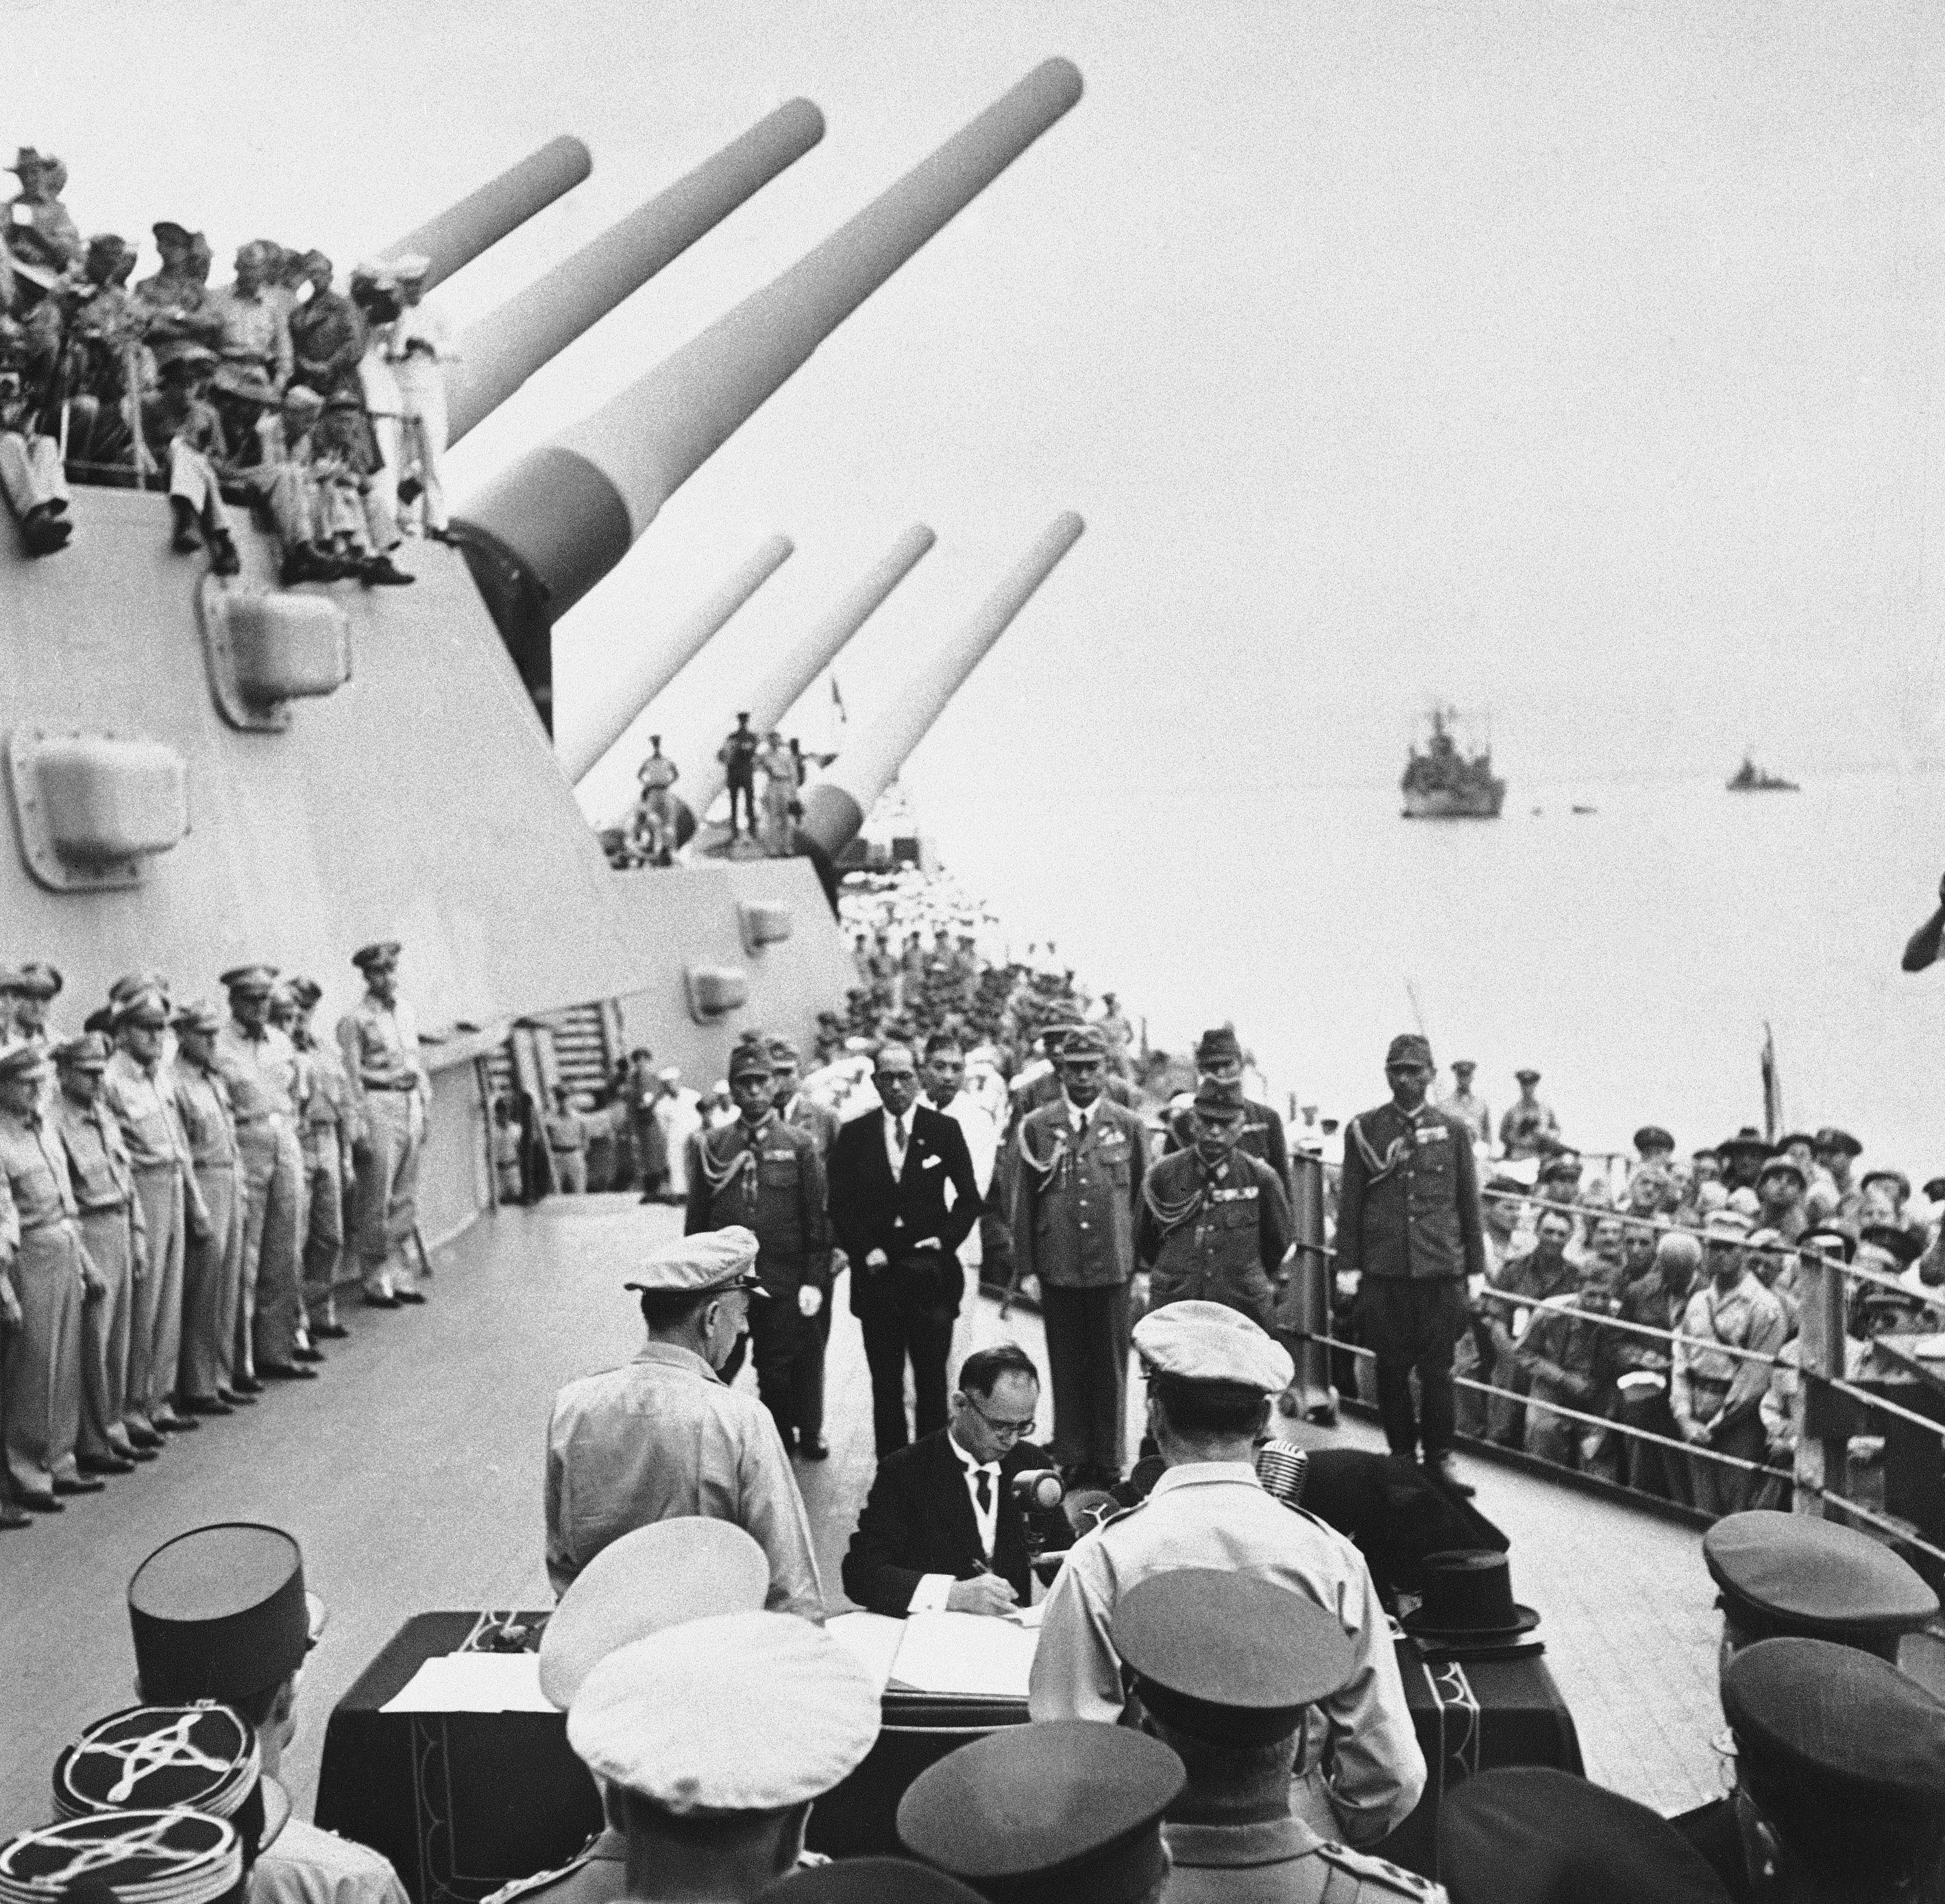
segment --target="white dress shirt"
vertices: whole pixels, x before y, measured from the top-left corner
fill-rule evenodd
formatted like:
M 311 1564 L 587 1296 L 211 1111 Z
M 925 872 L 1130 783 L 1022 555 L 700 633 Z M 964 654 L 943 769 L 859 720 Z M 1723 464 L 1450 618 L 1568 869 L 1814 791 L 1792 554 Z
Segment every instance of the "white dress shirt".
M 976 1462 L 948 1429 L 946 1441 L 960 1465 L 978 1531 L 982 1556 L 990 1564 L 995 1548 L 1000 1481 L 998 1462 Z M 914 1592 L 908 1610 L 910 1613 L 946 1611 L 948 1597 L 954 1582 L 954 1576 L 945 1573 L 923 1575 Z M 984 1508 L 980 1504 L 979 1481 L 982 1475 L 987 1477 L 988 1502 Z

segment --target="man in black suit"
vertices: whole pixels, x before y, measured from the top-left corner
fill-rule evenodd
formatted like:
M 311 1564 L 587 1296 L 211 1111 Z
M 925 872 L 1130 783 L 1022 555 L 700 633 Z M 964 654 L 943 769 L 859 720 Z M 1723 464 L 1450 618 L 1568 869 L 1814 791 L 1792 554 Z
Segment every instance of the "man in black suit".
M 879 1468 L 843 1565 L 844 1590 L 859 1606 L 892 1617 L 929 1610 L 1003 1614 L 1031 1599 L 1027 1514 L 1013 1496 L 1011 1483 L 1017 1474 L 1050 1465 L 1045 1451 L 1030 1441 L 1040 1390 L 1035 1366 L 1019 1348 L 1007 1343 L 968 1356 L 961 1366 L 950 1426 L 886 1457 Z M 1032 1525 L 1046 1548 L 1065 1548 L 1073 1539 L 1064 1517 L 1056 1509 L 1036 1511 Z
M 946 1363 L 964 1277 L 956 1252 L 976 1220 L 982 1200 L 963 1135 L 954 1120 L 917 1102 L 920 1083 L 914 1053 L 905 1046 L 886 1045 L 876 1058 L 873 1079 L 883 1107 L 846 1123 L 832 1145 L 828 1164 L 830 1226 L 851 1264 L 850 1307 L 859 1320 L 871 1379 L 876 1450 L 881 1459 L 910 1440 L 904 1404 L 905 1366 L 909 1356 L 914 1382 L 917 1434 L 923 1437 L 946 1425 Z M 948 1184 L 955 1193 L 949 1209 L 945 1195 Z

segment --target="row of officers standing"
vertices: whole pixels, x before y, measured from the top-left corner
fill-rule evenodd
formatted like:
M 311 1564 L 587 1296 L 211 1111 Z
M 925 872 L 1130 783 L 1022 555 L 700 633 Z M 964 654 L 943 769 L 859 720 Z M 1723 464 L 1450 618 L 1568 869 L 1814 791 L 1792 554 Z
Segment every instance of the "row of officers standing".
M 946 1363 L 964 1284 L 957 1251 L 994 1202 L 967 1145 L 968 1107 L 959 1040 L 939 1033 L 920 1054 L 887 1043 L 874 1060 L 878 1108 L 843 1122 L 797 1089 L 797 1053 L 788 1041 L 751 1036 L 733 1052 L 727 1069 L 738 1120 L 688 1139 L 686 1231 L 746 1226 L 757 1235 L 766 1299 L 752 1309 L 751 1342 L 760 1394 L 793 1453 L 822 1459 L 824 1363 L 837 1252 L 848 1262 L 873 1385 L 876 1448 L 880 1457 L 946 1425 Z M 1018 1101 L 996 1182 L 1009 1185 L 1014 1280 L 1034 1277 L 1045 1323 L 1055 1413 L 1050 1451 L 1071 1485 L 1112 1486 L 1125 1471 L 1126 1382 L 1139 1275 L 1146 1275 L 1148 1308 L 1185 1299 L 1219 1301 L 1273 1329 L 1293 1237 L 1281 1122 L 1242 1094 L 1243 1052 L 1232 1030 L 1211 1031 L 1199 1044 L 1194 1102 L 1165 1125 L 1154 1161 L 1149 1128 L 1130 1107 L 1099 1032 L 1084 1025 L 1050 1040 L 1055 1063 Z M 906 1365 L 911 1371 L 914 1423 L 905 1416 Z
M 17 1527 L 156 1459 L 170 1437 L 254 1403 L 268 1382 L 314 1379 L 325 1356 L 316 1342 L 345 1336 L 335 1298 L 349 1237 L 362 1269 L 365 1303 L 383 1309 L 421 1301 L 415 1194 L 430 1087 L 410 1011 L 397 997 L 398 944 L 386 941 L 354 954 L 365 995 L 338 1023 L 335 1045 L 314 1036 L 311 1019 L 323 992 L 316 981 L 250 964 L 223 973 L 227 1009 L 202 999 L 176 1003 L 162 974 L 144 971 L 119 978 L 78 1034 L 62 1037 L 51 1021 L 62 975 L 42 963 L 0 972 L 0 1415 L 6 1458 L 0 1479 L 0 1527 Z

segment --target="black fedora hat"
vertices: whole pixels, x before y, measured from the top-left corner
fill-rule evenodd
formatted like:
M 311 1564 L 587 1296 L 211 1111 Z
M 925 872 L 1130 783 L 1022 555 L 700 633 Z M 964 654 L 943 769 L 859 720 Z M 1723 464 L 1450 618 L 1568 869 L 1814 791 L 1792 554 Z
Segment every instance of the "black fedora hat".
M 1423 1597 L 1419 1606 L 1400 1622 L 1413 1637 L 1446 1647 L 1466 1645 L 1500 1645 L 1530 1631 L 1540 1622 L 1538 1611 L 1513 1601 L 1508 1558 L 1504 1552 L 1487 1549 L 1456 1549 L 1428 1554 L 1423 1563 Z

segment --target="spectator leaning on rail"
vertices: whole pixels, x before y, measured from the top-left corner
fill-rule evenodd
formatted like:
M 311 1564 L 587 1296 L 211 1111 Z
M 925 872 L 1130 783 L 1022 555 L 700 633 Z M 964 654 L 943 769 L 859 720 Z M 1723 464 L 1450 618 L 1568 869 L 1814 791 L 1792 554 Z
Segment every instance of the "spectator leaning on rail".
M 1451 1454 L 1456 1415 L 1453 1376 L 1455 1344 L 1467 1320 L 1467 1278 L 1484 1274 L 1485 1257 L 1475 1159 L 1466 1127 L 1426 1102 L 1434 1069 L 1429 1042 L 1413 1034 L 1393 1039 L 1385 1061 L 1392 1101 L 1352 1118 L 1345 1131 L 1336 1243 L 1339 1271 L 1359 1274 L 1356 1314 L 1361 1338 L 1375 1351 L 1379 1410 L 1392 1453 L 1414 1459 L 1422 1437 L 1425 1466 L 1460 1487 Z M 1415 1373 L 1420 1390 L 1415 1411 L 1411 1382 Z

